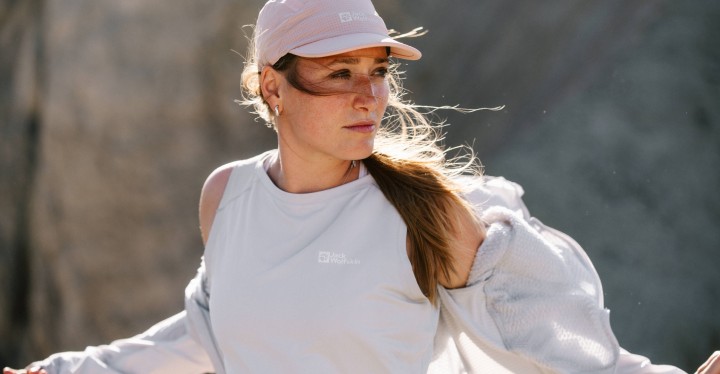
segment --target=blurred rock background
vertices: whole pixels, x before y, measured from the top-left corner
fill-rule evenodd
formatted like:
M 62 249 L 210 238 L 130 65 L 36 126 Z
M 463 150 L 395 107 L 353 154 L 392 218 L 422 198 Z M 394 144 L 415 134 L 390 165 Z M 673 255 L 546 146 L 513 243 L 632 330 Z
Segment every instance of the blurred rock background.
M 423 60 L 403 65 L 414 101 L 424 104 L 458 104 L 464 107 L 506 106 L 502 112 L 446 113 L 449 145 L 472 144 L 491 174 L 504 176 L 525 186 L 527 203 L 533 215 L 576 238 L 590 254 L 604 283 L 605 299 L 616 335 L 626 349 L 693 371 L 712 350 L 720 349 L 720 195 L 720 6 L 720 2 L 709 0 L 682 2 L 668 0 L 544 1 L 458 0 L 438 1 L 387 0 L 375 2 L 389 27 L 404 31 L 422 24 L 431 33 L 412 42 L 425 52 Z M 263 1 L 219 1 L 0 0 L 0 365 L 21 365 L 59 350 L 75 350 L 134 334 L 181 309 L 184 286 L 193 275 L 202 252 L 195 209 L 204 178 L 218 165 L 274 147 L 273 133 L 232 100 L 240 97 L 239 79 L 248 33 Z

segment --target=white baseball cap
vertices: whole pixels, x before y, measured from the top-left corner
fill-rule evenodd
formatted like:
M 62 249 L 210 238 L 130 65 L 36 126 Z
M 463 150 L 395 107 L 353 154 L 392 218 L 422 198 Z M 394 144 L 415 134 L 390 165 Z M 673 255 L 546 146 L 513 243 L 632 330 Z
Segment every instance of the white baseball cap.
M 371 0 L 270 0 L 262 8 L 258 17 L 255 32 L 255 54 L 259 68 L 274 64 L 283 56 L 288 53 L 303 57 L 324 57 L 364 48 L 377 47 L 389 47 L 391 56 L 415 61 L 421 57 L 421 52 L 415 48 L 400 42 L 389 36 L 387 28 L 383 20 L 376 12 Z

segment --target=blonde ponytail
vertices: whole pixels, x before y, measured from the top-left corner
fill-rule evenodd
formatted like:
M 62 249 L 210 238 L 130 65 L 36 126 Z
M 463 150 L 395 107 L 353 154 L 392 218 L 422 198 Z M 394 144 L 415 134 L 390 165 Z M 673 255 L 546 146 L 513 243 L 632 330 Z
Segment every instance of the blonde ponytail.
M 453 237 L 462 233 L 457 232 L 455 225 L 457 221 L 457 208 L 471 210 L 453 182 L 435 168 L 417 161 L 399 159 L 377 152 L 363 161 L 368 170 L 387 199 L 391 202 L 405 222 L 408 230 L 409 258 L 418 285 L 431 302 L 437 303 L 437 288 L 440 278 L 450 279 L 455 270 L 452 243 L 454 242 Z

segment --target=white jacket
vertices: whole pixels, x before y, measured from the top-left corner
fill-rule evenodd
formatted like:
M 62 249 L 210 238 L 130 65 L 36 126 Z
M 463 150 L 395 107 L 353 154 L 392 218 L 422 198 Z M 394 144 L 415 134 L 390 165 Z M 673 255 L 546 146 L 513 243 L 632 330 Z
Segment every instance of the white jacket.
M 684 372 L 672 366 L 653 365 L 644 357 L 628 353 L 620 348 L 609 325 L 609 311 L 604 309 L 602 288 L 597 273 L 582 248 L 568 236 L 545 226 L 538 220 L 531 217 L 521 199 L 523 192 L 521 187 L 502 178 L 484 177 L 484 183 L 467 196 L 477 207 L 481 218 L 489 225 L 487 237 L 479 249 L 466 288 L 450 290 L 440 288 L 440 319 L 435 339 L 434 358 L 427 373 L 624 373 L 659 374 Z M 186 288 L 185 311 L 159 323 L 140 335 L 83 351 L 58 353 L 39 363 L 50 373 L 224 373 L 221 356 L 210 328 L 205 268 L 202 263 L 197 275 Z

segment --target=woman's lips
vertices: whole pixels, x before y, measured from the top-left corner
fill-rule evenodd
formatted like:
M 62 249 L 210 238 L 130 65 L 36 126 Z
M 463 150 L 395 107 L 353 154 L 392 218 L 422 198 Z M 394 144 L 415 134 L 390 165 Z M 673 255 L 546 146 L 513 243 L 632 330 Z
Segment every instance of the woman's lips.
M 363 133 L 372 133 L 375 129 L 375 124 L 372 122 L 361 122 L 350 125 L 343 127 L 345 128 L 352 131 Z

